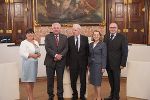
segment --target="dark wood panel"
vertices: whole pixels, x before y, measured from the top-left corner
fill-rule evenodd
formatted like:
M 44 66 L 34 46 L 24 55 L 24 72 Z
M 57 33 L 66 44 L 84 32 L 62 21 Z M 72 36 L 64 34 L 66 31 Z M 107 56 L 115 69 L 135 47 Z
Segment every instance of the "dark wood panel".
M 15 2 L 23 2 L 27 0 L 25 0 L 12 0 Z
M 18 42 L 17 38 L 18 34 L 24 34 L 26 29 L 30 27 L 30 28 L 33 27 L 33 18 L 32 14 L 33 12 L 33 8 L 32 3 L 33 5 L 33 0 L 13 0 L 13 2 L 11 2 L 5 3 L 5 0 L 0 0 L 0 35 L 3 36 L 11 36 L 13 41 L 14 42 L 18 43 Z
M 10 16 L 9 18 L 10 15 L 9 4 L 6 4 L 4 0 L 0 0 L 0 43 L 11 42 L 12 40 L 12 34 L 11 33 L 7 33 L 10 26 L 9 20 L 10 22 Z
M 126 4 L 125 5 L 124 0 L 109 0 L 108 3 L 109 5 L 110 3 L 109 9 L 110 9 L 107 14 L 108 17 L 109 15 L 109 19 L 106 20 L 110 23 L 112 22 L 116 22 L 117 23 L 119 27 L 119 31 L 123 34 L 127 36 L 129 43 L 147 44 L 147 35 L 145 26 L 146 21 L 148 21 L 149 20 L 145 19 L 146 13 L 145 8 L 146 10 L 146 6 L 145 2 L 148 0 L 132 0 L 132 3 L 128 3 Z M 107 33 L 108 31 L 108 23 L 107 25 Z M 126 0 L 128 1 L 130 0 Z
M 131 15 L 132 17 L 136 17 L 140 16 L 141 12 L 139 14 L 139 10 L 142 8 L 139 8 L 139 4 L 137 3 L 132 3 L 132 6 L 130 6 L 131 10 Z
M 4 30 L 6 26 L 6 14 L 4 2 L 1 2 L 0 5 L 0 30 Z M 1 32 L 0 31 L 0 33 L 1 33 Z
M 15 29 L 14 27 L 13 33 L 16 33 L 14 34 L 13 34 L 13 38 L 15 43 L 18 44 L 20 44 L 21 41 L 20 40 L 21 34 L 23 37 L 26 29 L 26 27 L 24 25 L 24 21 L 23 20 L 21 21 L 15 21 L 14 23 Z
M 116 14 L 115 12 L 116 18 L 123 18 L 124 14 L 123 12 L 122 14 L 122 12 L 124 8 L 124 7 L 123 3 L 119 2 L 120 3 L 116 3 L 116 12 L 115 10 Z
M 125 26 L 124 22 L 125 22 L 126 19 L 127 21 L 126 15 L 125 17 L 126 13 L 123 13 L 127 11 L 127 6 L 125 6 L 123 0 L 112 0 L 111 5 L 111 9 L 112 9 L 111 11 L 111 15 L 109 16 L 111 20 L 110 23 L 112 22 L 116 22 L 118 25 L 120 33 L 121 32 L 123 32 L 123 30 Z M 116 16 L 116 15 L 118 12 L 120 16 L 121 15 L 120 17 Z M 125 35 L 126 35 L 126 33 L 121 33 Z
M 5 0 L 0 0 L 0 4 L 5 3 Z
M 148 21 L 149 25 L 147 26 L 149 31 L 148 32 L 148 44 L 150 44 L 150 1 L 149 3 L 149 9 L 148 14 L 149 12 L 148 16 L 149 14 L 148 19 L 149 17 L 149 23 Z
M 13 21 L 14 19 L 13 24 L 14 24 L 13 31 L 14 35 L 13 33 L 13 39 L 16 44 L 20 44 L 21 41 L 19 41 L 19 36 L 22 34 L 24 34 L 27 26 L 25 24 L 26 17 L 24 8 L 25 10 L 26 7 L 26 0 L 22 1 L 24 0 L 14 0 L 13 7 L 14 11 L 13 15 L 14 15 Z
M 23 8 L 24 8 L 22 3 L 14 3 L 14 14 L 15 16 L 13 17 L 24 17 L 24 15 Z
M 26 5 L 27 3 L 27 9 L 28 7 L 26 14 L 27 18 L 27 22 L 26 20 L 27 24 L 26 22 L 28 28 L 34 27 L 33 26 L 33 20 L 34 22 L 33 16 L 33 12 L 34 14 L 33 9 L 34 9 L 32 3 L 33 5 L 33 0 L 27 0 Z

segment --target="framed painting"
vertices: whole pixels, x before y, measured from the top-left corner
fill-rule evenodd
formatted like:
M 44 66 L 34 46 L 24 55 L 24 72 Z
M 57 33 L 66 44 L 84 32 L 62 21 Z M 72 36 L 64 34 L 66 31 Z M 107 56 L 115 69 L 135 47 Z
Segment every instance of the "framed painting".
M 89 25 L 98 24 L 104 21 L 105 17 L 105 0 L 35 0 L 34 5 L 35 3 L 35 22 L 39 25 L 50 25 L 55 22 L 58 22 L 62 24 L 67 24 L 78 23 L 82 25 Z

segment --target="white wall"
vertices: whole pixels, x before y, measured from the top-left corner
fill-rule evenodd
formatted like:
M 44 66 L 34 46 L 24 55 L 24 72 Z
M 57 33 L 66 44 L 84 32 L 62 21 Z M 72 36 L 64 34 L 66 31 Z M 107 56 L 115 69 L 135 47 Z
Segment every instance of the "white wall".
M 0 63 L 4 63 L 8 62 L 6 63 L 11 62 L 9 63 L 13 62 L 17 62 L 19 65 L 19 74 L 21 70 L 21 58 L 19 54 L 19 46 L 17 46 L 7 47 L 8 44 L 7 43 L 5 44 L 0 44 L 0 55 L 1 55 L 0 59 Z M 40 49 L 42 54 L 40 58 L 39 59 L 38 75 L 38 77 L 46 76 L 46 72 L 44 64 L 45 54 L 46 54 L 45 51 L 45 47 L 44 46 L 40 46 Z
M 20 66 L 19 69 L 21 68 L 21 60 L 19 54 L 19 46 L 7 47 L 8 44 L 0 44 L 0 55 L 1 55 L 0 59 L 0 63 L 13 62 L 17 62 L 19 65 Z M 129 46 L 128 62 L 129 61 L 135 60 L 138 61 L 150 61 L 150 46 L 142 45 L 131 45 L 133 46 Z M 45 48 L 44 46 L 40 46 L 41 52 L 42 54 L 40 59 L 39 60 L 38 76 L 38 77 L 42 77 L 47 75 L 46 74 L 44 63 L 45 56 L 46 52 L 45 53 Z M 126 77 L 127 75 L 127 68 L 126 68 L 122 70 L 122 72 L 121 76 Z M 107 75 L 105 71 L 104 75 Z
M 1 73 L 0 78 L 0 100 L 16 100 L 16 99 L 18 100 L 20 98 L 19 91 L 19 77 L 18 64 L 14 62 L 10 63 L 0 63 L 0 75 Z

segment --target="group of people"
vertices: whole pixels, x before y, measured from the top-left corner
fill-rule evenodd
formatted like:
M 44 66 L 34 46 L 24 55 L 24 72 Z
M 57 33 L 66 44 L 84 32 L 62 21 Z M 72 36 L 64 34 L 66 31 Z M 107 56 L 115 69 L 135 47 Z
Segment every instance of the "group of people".
M 101 88 L 102 76 L 105 70 L 107 70 L 108 76 L 109 81 L 111 89 L 110 96 L 107 98 L 103 98 L 106 100 L 119 100 L 120 84 L 120 75 L 121 71 L 126 65 L 127 58 L 128 54 L 128 45 L 126 37 L 117 31 L 119 26 L 115 23 L 111 23 L 109 26 L 109 33 L 103 37 L 100 31 L 94 31 L 92 35 L 92 41 L 89 45 L 88 37 L 81 35 L 81 26 L 78 24 L 73 24 L 72 30 L 73 36 L 68 37 L 62 34 L 61 33 L 61 25 L 58 23 L 53 23 L 52 26 L 52 32 L 51 32 L 45 36 L 45 45 L 46 55 L 44 63 L 46 67 L 47 81 L 47 91 L 49 98 L 48 100 L 54 100 L 54 82 L 55 72 L 56 70 L 57 84 L 57 92 L 58 100 L 64 100 L 63 95 L 63 76 L 65 68 L 70 71 L 70 77 L 72 92 L 72 100 L 78 100 L 77 81 L 79 75 L 80 79 L 80 100 L 84 100 L 88 99 L 85 97 L 86 91 L 86 83 L 87 69 L 89 72 L 89 83 L 93 85 L 93 89 L 95 93 L 94 92 L 93 100 L 102 100 L 101 92 Z M 21 42 L 20 49 L 20 54 L 22 58 L 22 68 L 21 81 L 25 83 L 27 92 L 29 100 L 35 100 L 33 94 L 34 82 L 36 82 L 38 63 L 38 58 L 41 56 L 38 42 L 34 40 L 34 33 L 33 29 L 28 29 L 26 32 L 26 39 Z

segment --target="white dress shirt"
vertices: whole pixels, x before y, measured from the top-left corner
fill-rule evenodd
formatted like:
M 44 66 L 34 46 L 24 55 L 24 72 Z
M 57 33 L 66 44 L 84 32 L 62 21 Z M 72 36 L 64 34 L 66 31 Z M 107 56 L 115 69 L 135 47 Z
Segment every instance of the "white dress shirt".
M 117 33 L 114 33 L 112 39 L 112 41 L 115 37 Z M 110 40 L 111 38 L 112 32 L 110 35 Z
M 75 40 L 75 44 L 76 46 L 77 37 L 78 39 L 78 50 L 79 52 L 80 44 L 80 35 L 76 36 L 74 36 Z

